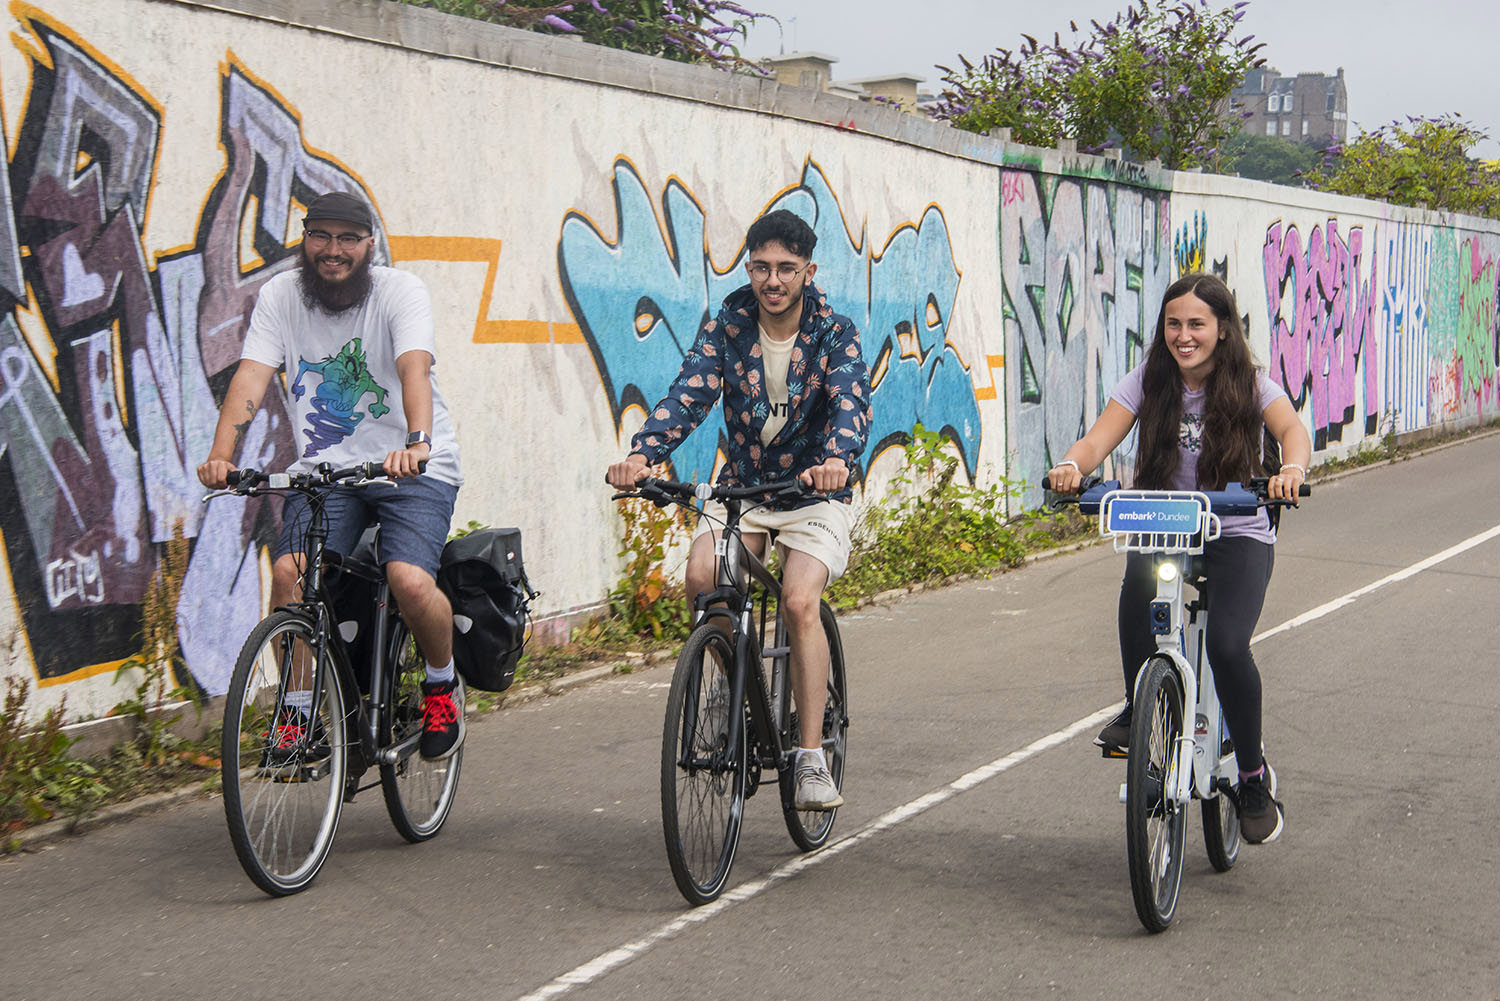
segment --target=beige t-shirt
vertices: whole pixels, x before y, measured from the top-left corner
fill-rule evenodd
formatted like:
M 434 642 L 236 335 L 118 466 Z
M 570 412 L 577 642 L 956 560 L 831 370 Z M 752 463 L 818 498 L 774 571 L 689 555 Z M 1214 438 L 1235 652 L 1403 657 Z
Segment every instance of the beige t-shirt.
M 768 445 L 787 422 L 789 417 L 788 373 L 790 358 L 796 342 L 795 336 L 780 342 L 770 337 L 763 326 L 759 326 L 759 339 L 766 378 L 765 386 L 770 412 L 760 434 L 761 445 Z

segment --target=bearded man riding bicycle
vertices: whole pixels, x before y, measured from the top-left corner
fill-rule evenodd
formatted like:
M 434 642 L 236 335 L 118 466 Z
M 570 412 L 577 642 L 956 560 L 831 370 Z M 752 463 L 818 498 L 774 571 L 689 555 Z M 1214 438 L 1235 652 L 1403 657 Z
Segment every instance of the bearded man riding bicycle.
M 364 198 L 335 190 L 315 197 L 308 205 L 296 268 L 279 273 L 262 287 L 251 315 L 240 362 L 224 396 L 210 454 L 196 471 L 204 486 L 222 490 L 252 419 L 279 368 L 284 368 L 298 459 L 288 471 L 309 472 L 322 462 L 345 467 L 384 453 L 386 474 L 400 483 L 333 491 L 325 501 L 330 529 L 327 548 L 348 556 L 371 520 L 381 523 L 380 557 L 399 608 L 427 662 L 421 754 L 430 760 L 450 757 L 463 742 L 464 722 L 452 657 L 452 609 L 434 581 L 462 478 L 452 419 L 434 378 L 435 336 L 430 296 L 415 274 L 374 264 L 374 215 Z M 286 503 L 272 570 L 271 607 L 298 600 L 307 555 L 301 551 L 308 501 L 299 495 Z M 278 725 L 290 744 L 309 712 L 311 691 L 293 689 L 286 700 L 297 714 Z
M 727 296 L 717 314 L 704 323 L 674 382 L 633 439 L 629 456 L 608 468 L 607 481 L 617 489 L 630 489 L 689 436 L 722 397 L 728 456 L 719 476 L 720 485 L 751 486 L 795 477 L 825 495 L 793 499 L 786 510 L 768 506 L 749 511 L 741 521 L 745 545 L 761 556 L 773 531 L 782 567 L 781 615 L 788 621 L 793 689 L 800 729 L 794 806 L 800 810 L 833 810 L 844 801 L 829 772 L 821 744 L 829 665 L 828 645 L 818 611 L 823 592 L 847 567 L 853 524 L 849 478 L 865 445 L 870 421 L 870 384 L 856 327 L 848 317 L 835 313 L 813 281 L 818 266 L 811 259 L 817 240 L 809 224 L 791 212 L 779 209 L 757 219 L 747 231 L 745 268 L 750 281 Z M 689 602 L 714 589 L 718 522 L 711 505 L 695 531 L 685 575 Z

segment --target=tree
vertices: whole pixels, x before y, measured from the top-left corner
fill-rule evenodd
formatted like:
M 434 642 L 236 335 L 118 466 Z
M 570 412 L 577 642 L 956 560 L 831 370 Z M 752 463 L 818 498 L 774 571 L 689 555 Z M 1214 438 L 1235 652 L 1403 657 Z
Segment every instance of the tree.
M 594 44 L 685 62 L 705 63 L 729 70 L 740 69 L 762 72 L 756 65 L 741 57 L 733 41 L 745 39 L 748 28 L 758 19 L 769 15 L 752 12 L 739 4 L 722 0 L 575 0 L 561 3 L 548 0 L 401 0 L 411 5 L 429 7 L 448 13 L 544 33 L 572 36 Z
M 1240 132 L 1230 139 L 1224 148 L 1224 170 L 1237 173 L 1243 177 L 1287 185 L 1304 186 L 1304 178 L 1320 160 L 1320 152 L 1315 146 L 1275 136 L 1261 136 Z
M 1408 117 L 1403 125 L 1399 120 L 1358 136 L 1344 147 L 1330 146 L 1321 165 L 1307 176 L 1308 186 L 1332 192 L 1390 201 L 1394 204 L 1432 208 L 1500 218 L 1500 173 L 1471 156 L 1469 151 L 1489 137 L 1486 132 L 1453 114 L 1432 118 Z
M 1249 0 L 1215 12 L 1203 1 L 1172 6 L 1138 0 L 1106 25 L 1092 20 L 1093 35 L 1073 47 L 1065 47 L 1057 33 L 1049 46 L 1028 35 L 1019 50 L 998 49 L 976 66 L 960 54 L 963 71 L 942 67 L 946 86 L 934 115 L 964 129 L 981 133 L 1005 126 L 1016 140 L 1035 145 L 1053 145 L 1060 139 L 1074 139 L 1085 152 L 1121 147 L 1135 160 L 1159 159 L 1169 169 L 1216 165 L 1222 156 L 1222 145 L 1236 130 L 1237 124 L 1225 114 L 1230 93 L 1250 68 L 1263 64 L 1252 36 L 1231 40 Z M 1077 24 L 1069 22 L 1077 39 Z

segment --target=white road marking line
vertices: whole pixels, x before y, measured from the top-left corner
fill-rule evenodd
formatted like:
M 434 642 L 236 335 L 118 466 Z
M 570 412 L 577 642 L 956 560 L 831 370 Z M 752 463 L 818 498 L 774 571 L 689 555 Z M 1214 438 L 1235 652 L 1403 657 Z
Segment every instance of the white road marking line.
M 1295 617 L 1252 638 L 1252 644 L 1278 634 L 1301 626 L 1327 615 L 1388 584 L 1404 580 L 1500 535 L 1500 524 L 1489 529 L 1427 558 Z
M 587 985 L 687 929 L 706 922 L 739 903 L 757 897 L 778 882 L 830 859 L 967 791 L 1109 719 L 1121 708 L 1118 702 L 959 777 L 941 787 L 885 813 L 851 835 L 813 853 L 797 856 L 763 876 L 727 891 L 714 902 L 686 912 L 641 937 L 598 956 L 522 997 L 517 1001 L 546 1001 Z M 1500 535 L 1500 524 L 1434 555 L 1293 618 L 1253 637 L 1252 644 L 1319 619 L 1390 583 L 1401 581 Z
M 889 811 L 848 836 L 816 852 L 795 857 L 764 876 L 730 889 L 715 901 L 685 913 L 633 941 L 606 952 L 517 1000 L 538 1001 L 557 997 L 592 982 L 688 928 L 709 921 L 732 906 L 760 895 L 778 882 L 821 863 L 933 808 L 1105 721 L 1119 709 L 1118 705 L 1099 711 L 988 764 L 982 766 L 929 793 Z

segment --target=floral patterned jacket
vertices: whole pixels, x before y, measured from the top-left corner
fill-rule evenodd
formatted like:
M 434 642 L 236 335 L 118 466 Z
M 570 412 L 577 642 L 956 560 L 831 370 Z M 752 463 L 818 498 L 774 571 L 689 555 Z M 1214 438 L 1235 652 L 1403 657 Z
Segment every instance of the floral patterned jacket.
M 801 323 L 791 355 L 787 377 L 789 413 L 787 422 L 767 446 L 761 444 L 761 430 L 770 414 L 758 326 L 758 304 L 748 284 L 728 295 L 716 317 L 705 322 L 665 398 L 655 407 L 631 445 L 652 464 L 661 461 L 705 419 L 722 394 L 727 435 L 727 460 L 718 479 L 721 485 L 750 486 L 789 478 L 837 456 L 852 470 L 865 445 L 870 423 L 870 386 L 857 329 L 848 317 L 834 313 L 821 290 L 809 283 L 803 299 Z M 829 496 L 848 501 L 853 493 L 848 487 Z M 794 506 L 816 503 L 820 498 L 807 498 Z

